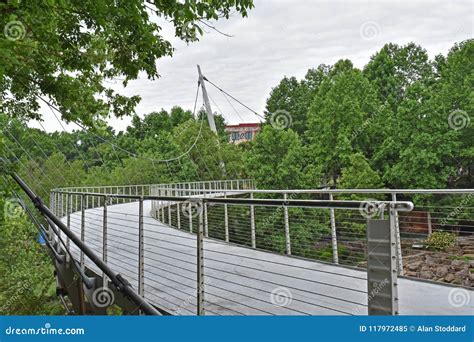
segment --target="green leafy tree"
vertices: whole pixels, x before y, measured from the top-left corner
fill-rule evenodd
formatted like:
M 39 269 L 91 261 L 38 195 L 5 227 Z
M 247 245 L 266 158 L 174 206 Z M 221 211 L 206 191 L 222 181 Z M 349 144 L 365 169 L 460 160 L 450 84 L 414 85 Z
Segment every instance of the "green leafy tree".
M 266 114 L 265 112 L 266 122 L 272 122 L 272 114 L 282 111 L 286 111 L 291 117 L 291 128 L 302 137 L 307 128 L 307 113 L 313 98 L 321 83 L 329 73 L 330 67 L 325 65 L 321 65 L 315 69 L 309 69 L 303 80 L 299 81 L 294 77 L 284 77 L 277 86 L 273 88 L 266 103 Z
M 354 189 L 371 189 L 382 188 L 383 184 L 380 175 L 376 171 L 372 169 L 370 165 L 362 153 L 359 152 L 354 154 L 349 157 L 349 165 L 342 169 L 342 173 L 341 178 L 339 184 L 341 188 Z
M 413 43 L 402 46 L 392 43 L 388 43 L 378 52 L 374 55 L 364 69 L 364 75 L 369 79 L 376 89 L 380 101 L 389 105 L 394 111 L 403 99 L 409 86 L 418 81 L 428 84 L 433 81 L 433 66 L 430 62 L 427 52 L 421 47 Z
M 305 176 L 303 168 L 305 167 L 305 151 L 300 138 L 297 133 L 292 130 L 279 130 L 275 129 L 267 124 L 257 136 L 256 140 L 252 143 L 245 159 L 246 169 L 250 177 L 256 180 L 258 187 L 265 189 L 295 189 L 303 186 Z
M 366 133 L 360 135 L 357 139 L 353 139 L 353 133 L 359 127 L 363 126 L 370 116 L 377 112 L 379 105 L 375 92 L 369 81 L 365 78 L 359 70 L 353 68 L 345 61 L 339 61 L 332 70 L 330 77 L 323 81 L 313 101 L 308 114 L 309 129 L 307 132 L 311 161 L 315 165 L 320 165 L 326 178 L 336 184 L 342 168 L 349 164 L 349 158 L 353 153 L 362 151 L 367 141 L 364 137 Z
M 171 22 L 175 29 L 176 36 L 188 42 L 197 40 L 208 20 L 228 18 L 233 11 L 245 17 L 254 4 L 251 0 L 197 1 L 193 0 L 175 1 L 131 0 L 69 1 L 5 1 L 0 3 L 0 26 L 5 34 L 0 36 L 0 91 L 2 95 L 2 112 L 12 116 L 41 117 L 38 112 L 40 99 L 49 100 L 60 109 L 65 120 L 76 120 L 90 126 L 112 113 L 117 116 L 130 115 L 139 100 L 139 96 L 126 97 L 105 86 L 103 80 L 121 78 L 124 87 L 142 72 L 152 79 L 159 76 L 156 64 L 156 59 L 172 55 L 173 47 L 162 35 L 161 27 L 150 18 L 155 15 Z

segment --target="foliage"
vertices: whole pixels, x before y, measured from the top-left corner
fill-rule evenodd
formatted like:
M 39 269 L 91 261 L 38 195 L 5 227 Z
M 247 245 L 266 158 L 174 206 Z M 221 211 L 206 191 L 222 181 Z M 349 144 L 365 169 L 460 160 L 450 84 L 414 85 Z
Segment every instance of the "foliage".
M 89 1 L 6 1 L 0 3 L 0 26 L 5 34 L 0 36 L 0 89 L 3 103 L 1 111 L 13 117 L 40 118 L 38 111 L 40 99 L 49 99 L 61 110 L 63 118 L 69 121 L 79 121 L 88 126 L 100 123 L 112 113 L 118 117 L 132 114 L 140 96 L 126 97 L 105 86 L 103 80 L 121 78 L 124 87 L 143 71 L 151 80 L 159 76 L 156 64 L 156 59 L 173 54 L 173 46 L 161 35 L 162 29 L 150 18 L 153 14 L 173 24 L 177 37 L 188 42 L 194 41 L 204 32 L 201 27 L 206 20 L 216 20 L 229 17 L 232 11 L 245 16 L 253 6 L 252 0 L 199 1 L 192 0 L 176 1 L 111 0 Z
M 265 125 L 262 131 L 257 135 L 256 140 L 252 143 L 245 160 L 246 169 L 251 177 L 255 179 L 259 187 L 273 189 L 292 189 L 302 187 L 304 177 L 303 168 L 305 164 L 304 155 L 304 148 L 298 134 L 290 129 L 288 130 L 279 130 L 274 128 L 269 125 Z
M 307 134 L 310 144 L 309 148 L 311 152 L 312 162 L 323 166 L 323 171 L 331 182 L 335 185 L 341 173 L 341 169 L 348 165 L 350 155 L 363 150 L 364 134 L 353 140 L 353 133 L 355 128 L 362 125 L 370 116 L 378 110 L 379 104 L 374 90 L 369 82 L 360 71 L 349 66 L 341 61 L 338 65 L 345 67 L 323 81 L 312 103 L 308 113 L 308 129 Z M 335 66 L 334 71 L 338 70 Z
M 342 169 L 342 175 L 340 180 L 340 184 L 341 188 L 352 189 L 374 189 L 383 187 L 383 184 L 379 175 L 376 171 L 372 169 L 363 154 L 359 152 L 350 156 L 348 166 Z
M 429 248 L 432 248 L 437 250 L 441 250 L 443 251 L 449 248 L 454 246 L 456 242 L 456 235 L 452 233 L 448 232 L 438 231 L 440 232 L 434 232 L 427 238 L 426 242 Z
M 53 275 L 54 268 L 45 250 L 37 241 L 38 233 L 18 205 L 16 209 L 10 208 L 5 220 L 0 223 L 0 227 L 2 234 L 0 260 L 0 314 L 25 314 L 29 315 L 40 314 L 62 314 L 64 310 L 56 296 L 56 284 Z

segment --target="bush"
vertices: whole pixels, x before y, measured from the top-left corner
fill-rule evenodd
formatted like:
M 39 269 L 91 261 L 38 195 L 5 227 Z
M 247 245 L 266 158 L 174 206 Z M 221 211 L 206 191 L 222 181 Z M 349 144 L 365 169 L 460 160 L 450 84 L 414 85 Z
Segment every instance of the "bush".
M 55 294 L 56 284 L 53 275 L 54 268 L 44 248 L 37 242 L 38 233 L 23 211 L 18 207 L 12 209 L 0 224 L 1 237 L 0 242 L 0 315 L 34 315 L 63 314 L 64 310 Z
M 454 246 L 456 241 L 456 235 L 452 233 L 446 232 L 435 232 L 431 234 L 431 235 L 426 241 L 427 244 L 430 248 L 443 251 L 449 248 Z

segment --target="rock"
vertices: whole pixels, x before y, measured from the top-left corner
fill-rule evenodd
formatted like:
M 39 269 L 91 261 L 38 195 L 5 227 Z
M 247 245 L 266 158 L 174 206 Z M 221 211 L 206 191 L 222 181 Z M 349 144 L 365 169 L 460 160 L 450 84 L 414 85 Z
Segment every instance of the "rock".
M 448 273 L 444 278 L 445 281 L 448 282 L 452 282 L 454 279 L 454 275 L 452 273 Z
M 447 275 L 449 271 L 448 272 L 448 267 L 446 266 L 441 266 L 436 269 L 436 276 L 439 277 L 443 277 Z
M 466 253 L 468 251 L 464 251 L 463 257 L 465 257 L 473 260 L 470 261 L 474 261 L 474 254 Z
M 437 263 L 436 262 L 436 258 L 435 258 L 430 255 L 426 255 L 425 258 L 425 262 L 429 264 Z
M 406 271 L 405 274 L 406 276 L 415 277 L 417 276 L 417 272 L 411 271 Z M 474 274 L 473 275 L 474 277 Z
M 457 260 L 453 260 L 451 263 L 451 265 L 455 267 L 462 266 L 464 262 L 461 260 L 455 259 Z
M 464 286 L 470 287 L 471 283 L 472 282 L 468 279 L 465 279 L 463 283 Z
M 412 271 L 416 271 L 418 269 L 422 262 L 420 261 L 416 261 L 418 262 L 409 263 L 407 266 L 408 270 Z
M 429 271 L 424 271 L 420 272 L 420 278 L 427 279 L 432 279 L 434 276 L 433 272 Z
M 421 268 L 422 273 L 424 271 L 429 271 L 431 270 L 430 266 L 426 265 L 423 265 Z

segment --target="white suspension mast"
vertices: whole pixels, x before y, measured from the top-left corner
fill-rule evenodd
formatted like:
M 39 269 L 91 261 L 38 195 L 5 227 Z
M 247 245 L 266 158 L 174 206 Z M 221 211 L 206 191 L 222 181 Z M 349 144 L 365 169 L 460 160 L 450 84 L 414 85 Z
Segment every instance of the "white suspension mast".
M 204 102 L 205 107 L 207 114 L 208 121 L 210 128 L 213 132 L 217 134 L 217 131 L 214 118 L 214 115 L 212 111 L 204 81 L 205 80 L 203 75 L 202 74 L 201 69 L 199 65 L 197 65 L 198 72 L 199 76 L 199 83 L 202 89 L 202 91 Z

